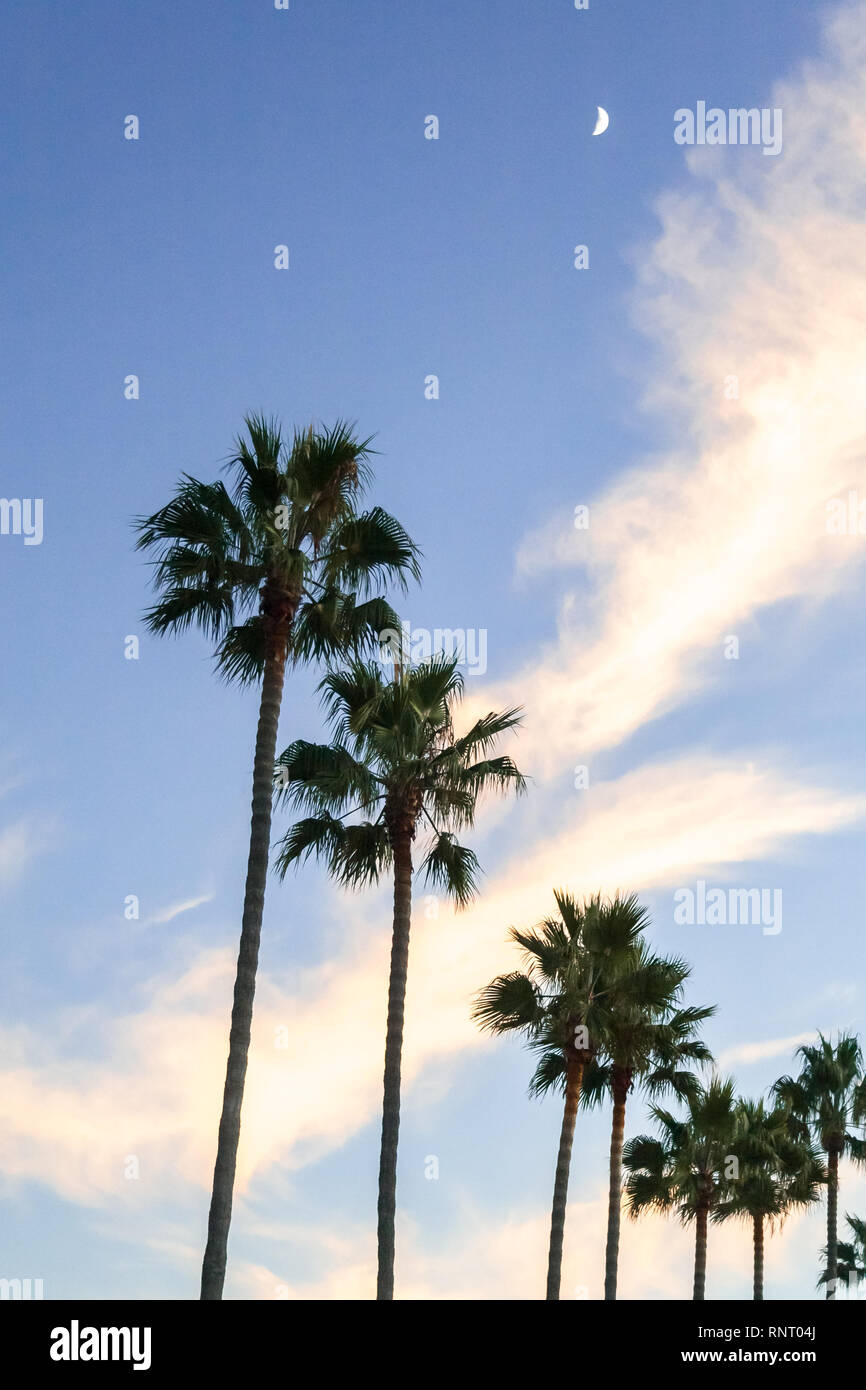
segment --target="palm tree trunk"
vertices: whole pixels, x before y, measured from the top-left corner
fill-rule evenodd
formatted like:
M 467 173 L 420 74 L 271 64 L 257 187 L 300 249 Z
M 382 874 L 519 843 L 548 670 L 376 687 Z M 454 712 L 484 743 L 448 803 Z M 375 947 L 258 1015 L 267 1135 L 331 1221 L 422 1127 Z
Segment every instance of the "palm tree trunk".
M 705 1202 L 701 1202 L 697 1209 L 696 1216 L 696 1233 L 693 1300 L 698 1301 L 704 1301 L 705 1294 L 708 1216 L 709 1209 Z
M 395 837 L 393 846 L 394 862 L 394 902 L 383 1094 L 383 1110 L 378 1191 L 378 1255 L 377 1300 L 393 1300 L 394 1285 L 396 1184 L 400 1108 L 401 1060 L 411 918 L 412 876 L 411 833 L 404 832 Z
M 275 753 L 286 661 L 286 641 L 278 640 L 268 654 L 265 665 L 255 749 L 250 842 L 240 942 L 232 1007 L 229 1049 L 201 1285 L 201 1300 L 221 1300 L 224 1284 L 242 1106 L 250 1040 L 258 958 L 269 856 Z
M 629 1084 L 626 1078 L 616 1078 L 614 1082 L 613 1099 L 613 1115 L 610 1150 L 609 1202 L 604 1295 L 606 1301 L 616 1300 L 622 1193 L 622 1155 L 624 1139 L 625 1118 Z
M 753 1274 L 753 1301 L 763 1301 L 764 1253 L 764 1238 L 763 1217 L 759 1215 L 753 1215 L 753 1224 L 754 1267 Z
M 827 1222 L 827 1300 L 835 1299 L 838 1258 L 837 1231 L 838 1181 L 838 1152 L 832 1149 L 829 1153 L 828 1175 Z
M 569 1061 L 567 1065 L 565 1100 L 553 1196 L 546 1299 L 550 1301 L 558 1301 L 560 1294 L 562 1252 L 571 1156 L 576 1117 L 580 1099 L 584 1067 L 581 1062 Z

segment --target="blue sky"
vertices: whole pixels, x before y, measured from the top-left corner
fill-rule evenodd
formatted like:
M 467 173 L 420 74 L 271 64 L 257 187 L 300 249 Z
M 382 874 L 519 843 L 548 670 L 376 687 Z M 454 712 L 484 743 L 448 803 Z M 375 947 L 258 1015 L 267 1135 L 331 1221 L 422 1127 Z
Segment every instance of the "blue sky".
M 553 886 L 637 890 L 653 910 L 655 942 L 693 962 L 692 999 L 720 1006 L 706 1037 L 745 1093 L 760 1093 L 816 1028 L 863 1027 L 862 537 L 826 534 L 825 501 L 866 485 L 858 404 L 866 378 L 860 271 L 864 257 L 863 7 L 732 2 L 722 7 L 498 3 L 295 1 L 285 13 L 263 0 L 197 5 L 20 4 L 7 16 L 3 63 L 5 331 L 0 494 L 44 500 L 43 544 L 3 534 L 0 864 L 3 940 L 0 1155 L 7 1277 L 43 1277 L 47 1297 L 195 1297 L 215 1136 L 246 851 L 255 697 L 217 684 L 205 641 L 159 642 L 143 633 L 148 574 L 132 543 L 131 518 L 163 504 L 182 470 L 213 477 L 248 410 L 275 412 L 288 425 L 347 416 L 377 440 L 375 499 L 396 513 L 425 551 L 424 584 L 403 607 L 414 626 L 485 629 L 489 670 L 467 681 L 469 708 L 524 701 L 528 718 L 514 754 L 535 782 L 524 806 L 492 809 L 478 828 L 486 893 L 466 918 L 415 916 L 401 1150 L 398 1291 L 409 1297 L 532 1297 L 540 1293 L 559 1106 L 525 1099 L 530 1062 L 520 1048 L 477 1039 L 467 1021 L 469 992 L 512 963 L 505 931 L 546 914 Z M 270 891 L 227 1297 L 368 1296 L 372 1271 L 388 895 L 340 896 L 313 867 Z M 572 1180 L 565 1286 L 600 1294 L 608 1116 L 581 1117 Z M 698 103 L 784 109 L 784 149 L 685 149 L 673 142 L 674 110 Z M 690 1238 L 649 1223 L 623 1233 L 624 1296 L 688 1296 Z M 783 930 L 676 924 L 672 893 L 697 883 L 782 890 Z M 811 1296 L 821 1216 L 789 1225 L 768 1259 L 768 1294 Z M 709 1296 L 749 1294 L 749 1238 L 725 1231 L 710 1251 Z M 311 673 L 287 689 L 280 740 L 321 730 Z M 866 1203 L 866 1185 L 848 1175 L 840 1206 Z M 598 104 L 611 113 L 608 132 L 591 137 Z M 574 245 L 589 246 L 589 270 L 573 268 Z M 123 918 L 126 895 L 139 896 L 140 920 Z M 126 636 L 140 636 L 139 660 L 124 660 Z M 571 522 L 579 504 L 591 508 L 588 532 Z M 123 139 L 127 115 L 139 116 L 140 139 Z M 290 247 L 290 269 L 273 268 L 278 244 Z M 424 1178 L 426 1156 L 440 1158 L 439 1181 Z M 427 115 L 439 117 L 440 139 L 423 138 Z M 127 375 L 140 378 L 140 399 L 124 399 Z M 589 789 L 574 789 L 575 765 L 589 768 Z

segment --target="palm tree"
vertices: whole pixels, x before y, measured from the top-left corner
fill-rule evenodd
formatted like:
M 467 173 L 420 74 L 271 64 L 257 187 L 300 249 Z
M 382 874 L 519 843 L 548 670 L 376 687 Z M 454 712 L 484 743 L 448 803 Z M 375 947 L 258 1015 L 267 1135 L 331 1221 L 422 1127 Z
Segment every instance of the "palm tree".
M 866 1115 L 866 1081 L 859 1039 L 856 1035 L 842 1033 L 835 1044 L 819 1032 L 817 1044 L 801 1046 L 796 1052 L 803 1060 L 798 1078 L 785 1075 L 774 1085 L 774 1093 L 789 1113 L 796 1134 L 804 1141 L 813 1135 L 827 1157 L 827 1299 L 835 1298 L 838 1257 L 837 1217 L 840 1156 L 846 1155 L 859 1164 L 866 1162 L 866 1140 L 862 1133 Z
M 668 1211 L 675 1209 L 683 1225 L 694 1221 L 696 1230 L 693 1299 L 701 1302 L 705 1296 L 708 1217 L 727 1186 L 731 1149 L 735 1133 L 734 1082 L 714 1077 L 706 1087 L 700 1086 L 685 1097 L 687 1116 L 682 1120 L 655 1105 L 651 1111 L 662 1133 L 662 1139 L 644 1135 L 627 1142 L 622 1159 L 629 1175 L 626 1185 L 630 1215 L 636 1219 L 644 1210 Z
M 704 1042 L 695 1035 L 699 1025 L 715 1013 L 715 1007 L 678 1007 L 691 969 L 682 959 L 654 956 L 642 942 L 633 963 L 634 976 L 630 992 L 621 986 L 605 1044 L 606 1058 L 597 1059 L 584 1077 L 584 1097 L 588 1106 L 610 1093 L 613 1103 L 609 1172 L 609 1196 L 605 1278 L 605 1300 L 616 1300 L 622 1189 L 622 1158 L 627 1100 L 635 1085 L 654 1098 L 669 1090 L 681 1097 L 693 1092 L 699 1083 L 687 1064 L 712 1062 L 712 1055 Z
M 378 507 L 361 514 L 355 506 L 368 481 L 369 441 L 359 441 L 343 422 L 326 431 L 309 430 L 285 442 L 275 421 L 250 416 L 228 465 L 236 477 L 233 494 L 221 482 L 205 483 L 184 474 L 172 500 L 152 516 L 138 519 L 138 548 L 154 554 L 157 601 L 145 616 L 150 630 L 158 634 L 178 633 L 196 624 L 215 642 L 218 669 L 226 679 L 262 684 L 255 750 L 250 843 L 226 1075 L 201 1286 L 201 1299 L 218 1301 L 222 1295 L 268 863 L 276 737 L 287 663 L 329 656 L 376 640 L 383 627 L 396 622 L 391 607 L 370 591 L 381 581 L 418 577 L 418 551 L 398 523 Z
M 852 1240 L 848 1242 L 837 1242 L 837 1281 L 843 1283 L 850 1290 L 852 1283 L 859 1286 L 860 1282 L 866 1280 L 866 1220 L 847 1214 L 846 1219 L 852 1234 Z M 828 1283 L 829 1275 L 826 1268 L 818 1280 L 819 1285 Z M 823 1247 L 822 1254 L 827 1257 L 827 1248 Z
M 738 1168 L 722 1199 L 713 1212 L 713 1221 L 722 1222 L 731 1218 L 748 1221 L 752 1225 L 753 1245 L 753 1300 L 763 1301 L 764 1250 L 765 1226 L 780 1226 L 792 1209 L 808 1206 L 818 1200 L 820 1187 L 826 1176 L 820 1157 L 811 1144 L 796 1138 L 792 1132 L 788 1113 L 780 1106 L 767 1110 L 762 1100 L 739 1099 L 736 1104 L 736 1130 L 731 1150 Z
M 280 872 L 313 854 L 323 859 L 335 880 L 353 888 L 378 880 L 385 868 L 394 868 L 393 926 L 386 1038 L 378 1203 L 378 1300 L 392 1300 L 394 1284 L 396 1182 L 403 1027 L 412 902 L 413 844 L 420 824 L 428 842 L 419 870 L 462 908 L 477 892 L 478 860 L 472 851 L 458 843 L 454 832 L 473 825 L 479 796 L 487 790 L 523 792 L 525 781 L 509 756 L 490 756 L 498 739 L 521 722 L 518 710 L 487 714 L 457 738 L 451 716 L 464 688 L 457 661 L 436 657 L 414 668 L 397 665 L 394 680 L 386 679 L 378 665 L 356 661 L 344 672 L 330 672 L 321 683 L 336 741 L 325 746 L 297 740 L 278 758 L 277 782 L 281 798 L 311 814 L 295 823 L 281 843 L 278 862 Z
M 603 1053 L 621 997 L 617 991 L 635 990 L 641 977 L 640 937 L 648 917 L 634 895 L 605 901 L 595 896 L 580 906 L 568 892 L 555 892 L 558 915 L 547 918 L 534 930 L 510 929 L 509 937 L 523 952 L 528 970 L 499 976 L 479 993 L 473 1015 L 481 1027 L 496 1034 L 521 1033 L 540 1058 L 530 1085 L 530 1095 L 541 1096 L 553 1087 L 562 1090 L 564 1105 L 553 1196 L 546 1299 L 559 1300 L 564 1232 L 573 1137 L 586 1073 Z

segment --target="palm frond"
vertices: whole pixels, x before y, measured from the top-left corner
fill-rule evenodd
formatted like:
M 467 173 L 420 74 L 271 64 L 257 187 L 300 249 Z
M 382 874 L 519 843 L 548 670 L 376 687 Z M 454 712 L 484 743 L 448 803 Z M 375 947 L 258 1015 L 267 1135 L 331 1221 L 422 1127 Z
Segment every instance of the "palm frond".
M 161 597 L 144 615 L 145 624 L 154 634 L 180 633 L 194 625 L 199 627 L 213 639 L 218 640 L 232 622 L 234 615 L 234 603 L 231 591 L 222 586 L 207 584 L 197 588 L 173 586 L 164 591 Z
M 348 810 L 352 802 L 358 802 L 360 807 L 369 807 L 381 797 L 381 788 L 368 767 L 356 760 L 346 748 L 338 744 L 326 745 L 314 744 L 305 740 L 296 740 L 278 757 L 275 770 L 275 782 L 278 800 L 295 807 L 304 807 L 316 812 L 327 811 L 332 813 L 342 808 Z
M 527 786 L 526 779 L 509 756 L 505 755 L 473 763 L 461 769 L 455 779 L 460 787 L 465 787 L 474 799 L 489 790 L 502 793 L 513 791 L 519 795 L 525 793 Z
M 261 681 L 265 663 L 266 649 L 266 637 L 263 619 L 258 615 L 253 615 L 245 623 L 229 628 L 219 645 L 216 655 L 217 670 L 226 680 L 243 685 L 255 684 Z
M 500 712 L 491 712 L 476 721 L 469 730 L 454 742 L 454 749 L 464 759 L 473 759 L 487 753 L 504 734 L 520 726 L 523 719 L 523 710 L 519 706 Z
M 352 589 L 364 596 L 369 594 L 372 586 L 379 581 L 395 583 L 406 593 L 409 577 L 420 583 L 420 551 L 397 520 L 379 506 L 361 514 L 349 516 L 334 528 L 322 553 L 322 572 L 325 585 Z
M 275 866 L 280 877 L 284 878 L 289 868 L 303 863 L 312 856 L 323 860 L 334 875 L 339 877 L 346 833 L 346 828 L 341 821 L 327 815 L 305 818 L 296 822 L 278 844 Z
M 498 977 L 478 992 L 472 1014 L 473 1018 L 481 1028 L 497 1034 L 517 1030 L 531 1030 L 537 1026 L 543 1016 L 543 1008 L 536 986 L 528 976 L 519 972 L 514 972 Z
M 542 1054 L 531 1079 L 528 1090 L 530 1097 L 541 1097 L 551 1090 L 564 1091 L 567 1073 L 567 1063 L 560 1048 L 547 1048 Z
M 365 651 L 372 651 L 378 646 L 381 633 L 394 625 L 399 625 L 399 619 L 389 603 L 382 596 L 357 604 L 355 594 L 347 594 L 335 588 L 321 590 L 301 603 L 292 631 L 291 656 L 295 663 L 316 660 L 331 661 L 338 657 L 357 657 Z
M 346 826 L 341 849 L 339 870 L 336 876 L 345 887 L 358 888 L 378 882 L 384 870 L 392 864 L 393 855 L 386 828 L 381 821 L 364 821 L 357 824 L 350 824 Z
M 478 891 L 479 862 L 474 852 L 468 848 L 459 844 L 450 832 L 442 832 L 437 837 L 433 845 L 420 866 L 420 870 L 424 872 L 426 880 L 455 899 L 459 908 L 467 905 Z

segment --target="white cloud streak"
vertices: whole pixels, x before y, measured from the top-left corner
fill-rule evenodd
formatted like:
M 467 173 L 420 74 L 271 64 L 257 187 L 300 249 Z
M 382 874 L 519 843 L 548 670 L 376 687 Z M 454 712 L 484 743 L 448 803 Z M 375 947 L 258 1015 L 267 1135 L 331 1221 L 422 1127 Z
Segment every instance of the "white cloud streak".
M 698 873 L 782 850 L 797 835 L 828 832 L 866 813 L 864 799 L 841 799 L 819 789 L 799 787 L 777 772 L 740 769 L 707 758 L 649 767 L 587 793 L 556 834 L 524 848 L 520 860 L 493 877 L 483 898 L 466 914 L 445 909 L 431 921 L 419 896 L 414 917 L 403 1068 L 406 1097 L 427 1068 L 490 1045 L 469 1018 L 473 994 L 492 976 L 515 965 L 505 934 L 510 923 L 532 923 L 551 908 L 553 886 L 567 886 L 580 895 L 688 882 Z M 74 1058 L 62 1029 L 11 1034 L 0 1043 L 0 1164 L 10 1177 L 36 1176 L 77 1201 L 139 1200 L 122 1173 L 125 1155 L 138 1155 L 146 1180 L 208 1185 L 224 1068 L 234 951 L 201 953 L 179 980 L 153 982 L 145 1012 L 120 1015 L 102 1026 L 101 1061 Z M 353 916 L 361 926 L 339 957 L 280 979 L 264 970 L 259 979 L 238 1173 L 240 1191 L 273 1163 L 297 1168 L 338 1147 L 378 1115 L 389 943 L 387 893 L 356 898 Z
M 766 1040 L 758 1042 L 741 1044 L 723 1051 L 718 1057 L 718 1068 L 723 1071 L 738 1065 L 750 1065 L 757 1062 L 781 1056 L 790 1057 L 800 1046 L 816 1042 L 817 1033 L 813 1030 L 786 1037 Z
M 784 108 L 785 149 L 777 161 L 740 148 L 693 148 L 687 155 L 689 182 L 658 202 L 662 233 L 643 265 L 635 318 L 659 347 L 659 361 L 644 403 L 667 413 L 681 443 L 675 452 L 633 466 L 590 502 L 590 529 L 574 531 L 569 507 L 521 546 L 517 569 L 526 577 L 558 567 L 583 569 L 590 582 L 590 598 L 568 594 L 561 603 L 558 637 L 540 661 L 533 660 L 494 692 L 495 703 L 522 702 L 528 707 L 526 735 L 533 766 L 555 772 L 564 750 L 609 748 L 712 683 L 726 666 L 721 647 L 727 635 L 745 636 L 756 613 L 782 600 L 820 601 L 862 572 L 866 538 L 827 533 L 827 502 L 854 489 L 866 503 L 866 294 L 866 216 L 863 194 L 866 141 L 866 24 L 860 3 L 847 9 L 830 29 L 826 57 L 774 92 L 772 105 Z M 740 398 L 726 399 L 726 385 L 735 377 Z
M 179 916 L 213 900 L 214 894 L 208 894 L 181 901 L 157 912 L 148 919 L 150 923 L 157 924 L 167 923 Z

